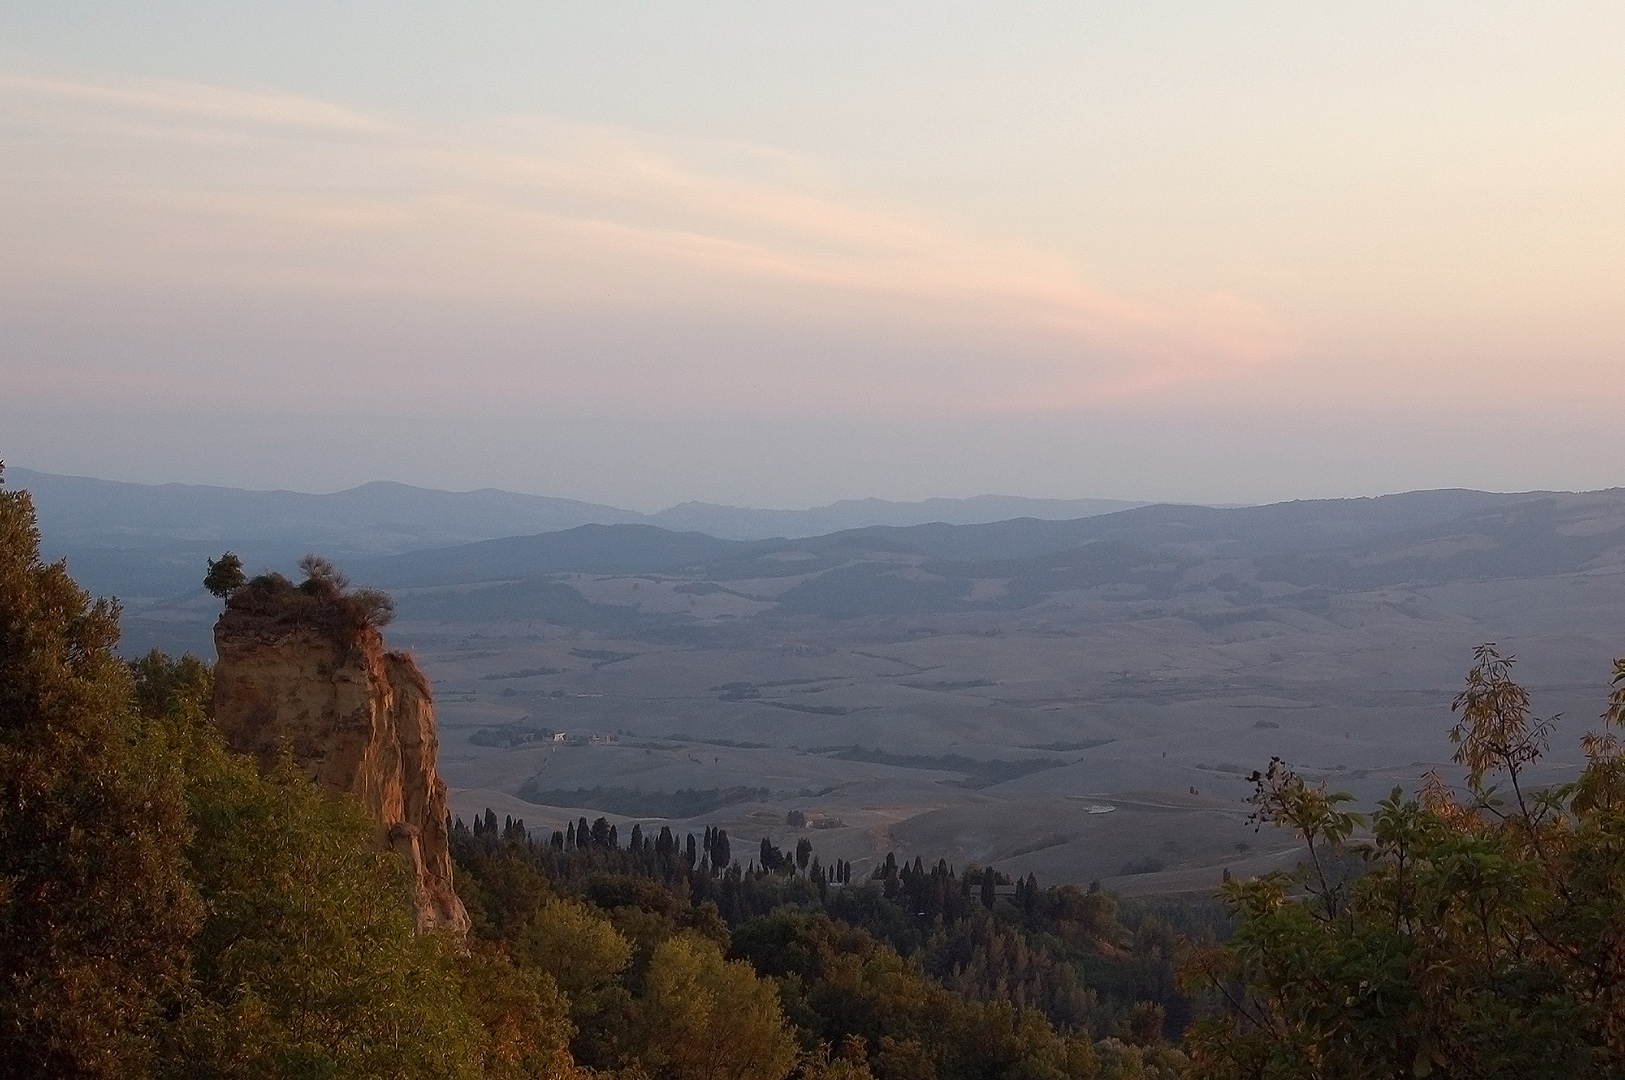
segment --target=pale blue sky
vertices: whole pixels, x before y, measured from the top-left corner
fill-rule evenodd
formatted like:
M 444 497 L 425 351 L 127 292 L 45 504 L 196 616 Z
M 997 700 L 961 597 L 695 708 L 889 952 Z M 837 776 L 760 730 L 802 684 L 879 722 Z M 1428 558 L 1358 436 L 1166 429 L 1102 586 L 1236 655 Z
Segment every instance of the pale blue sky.
M 1625 310 L 1625 9 L 1616 4 L 298 4 L 147 4 L 0 5 L 0 454 L 31 467 L 109 476 L 327 489 L 377 477 L 454 487 L 493 485 L 650 507 L 690 498 L 794 506 L 843 497 L 1010 493 L 1238 501 L 1436 486 L 1587 487 L 1625 483 Z

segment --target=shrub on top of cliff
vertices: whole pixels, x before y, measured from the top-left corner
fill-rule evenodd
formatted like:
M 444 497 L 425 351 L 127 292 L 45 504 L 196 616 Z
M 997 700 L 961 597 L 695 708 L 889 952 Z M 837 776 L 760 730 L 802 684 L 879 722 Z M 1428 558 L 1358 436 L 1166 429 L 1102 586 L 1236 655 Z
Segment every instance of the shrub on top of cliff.
M 322 604 L 336 606 L 359 623 L 380 627 L 387 625 L 393 619 L 395 612 L 394 602 L 388 594 L 380 590 L 369 588 L 349 589 L 349 579 L 338 570 L 330 560 L 314 554 L 307 554 L 298 564 L 308 577 L 298 588 L 302 592 L 317 599 Z
M 307 577 L 298 585 L 276 572 L 259 575 L 228 593 L 227 610 L 276 618 L 323 628 L 340 641 L 351 637 L 367 626 L 382 628 L 393 619 L 395 609 L 393 599 L 386 592 L 370 588 L 351 589 L 347 578 L 326 558 L 310 553 L 298 563 Z
M 334 601 L 343 596 L 349 584 L 347 576 L 343 575 L 330 560 L 310 552 L 299 561 L 298 566 L 306 575 L 306 579 L 299 587 L 301 592 L 325 601 Z

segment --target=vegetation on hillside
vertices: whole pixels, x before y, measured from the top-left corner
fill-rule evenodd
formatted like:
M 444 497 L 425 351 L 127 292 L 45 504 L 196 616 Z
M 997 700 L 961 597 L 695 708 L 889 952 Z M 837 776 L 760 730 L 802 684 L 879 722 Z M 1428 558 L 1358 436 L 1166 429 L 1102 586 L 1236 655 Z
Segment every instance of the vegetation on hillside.
M 128 665 L 112 652 L 118 636 L 116 603 L 93 601 L 70 580 L 63 564 L 44 564 L 28 493 L 0 490 L 0 943 L 0 1075 L 15 1077 L 563 1077 L 570 1074 L 568 1007 L 548 975 L 519 969 L 500 953 L 414 932 L 401 860 L 370 849 L 373 827 L 355 802 L 326 798 L 288 762 L 266 775 L 225 747 L 207 714 L 212 672 L 198 660 L 154 654 Z
M 469 940 L 414 932 L 400 857 L 371 848 L 372 826 L 354 801 L 323 796 L 288 759 L 267 774 L 225 747 L 208 714 L 213 672 L 199 660 L 153 653 L 130 665 L 117 658 L 118 605 L 87 596 L 59 564 L 45 565 L 28 493 L 0 491 L 0 935 L 0 1073 L 22 1077 L 571 1077 L 589 1072 L 652 1080 L 782 1080 L 793 1072 L 805 1078 L 1174 1075 L 1183 1059 L 1164 1044 L 1160 1014 L 1127 1029 L 1146 1049 L 1046 1019 L 1044 982 L 1018 930 L 937 910 L 925 925 L 902 909 L 939 895 L 966 912 L 982 904 L 957 877 L 891 863 L 879 881 L 846 889 L 850 867 L 815 864 L 809 845 L 789 854 L 760 846 L 763 868 L 741 868 L 724 833 L 707 834 L 702 857 L 667 833 L 621 846 L 605 824 L 581 822 L 549 844 L 486 823 L 456 831 L 461 880 L 477 924 Z M 237 603 L 326 626 L 335 610 L 356 630 L 388 610 L 348 591 L 330 566 L 312 560 L 302 586 L 269 577 L 243 582 L 225 558 L 211 567 L 212 583 Z M 925 968 L 930 927 L 941 961 L 954 949 L 982 960 L 959 966 L 954 987 Z M 847 918 L 886 927 L 880 935 L 831 914 L 846 896 Z M 984 933 L 948 935 L 945 926 L 980 922 Z M 998 980 L 1010 977 L 1033 1002 L 1017 1002 Z M 1017 959 L 1001 969 L 986 959 L 1009 947 Z
M 1349 796 L 1309 784 L 1277 760 L 1255 777 L 1257 819 L 1297 831 L 1311 854 L 1299 871 L 1228 883 L 1223 894 L 1240 919 L 1234 937 L 1193 962 L 1188 979 L 1221 992 L 1228 1008 L 1195 1024 L 1188 1041 L 1199 1075 L 1206 1077 L 1415 1077 L 1596 1078 L 1625 1076 L 1625 748 L 1618 731 L 1625 718 L 1625 661 L 1615 661 L 1614 690 L 1600 727 L 1580 739 L 1586 762 L 1577 780 L 1529 791 L 1523 774 L 1546 751 L 1553 721 L 1535 718 L 1528 693 L 1511 678 L 1512 660 L 1484 645 L 1455 705 L 1460 720 L 1451 733 L 1468 784 L 1460 797 L 1433 775 L 1414 798 L 1397 789 L 1368 817 L 1346 809 Z
M 991 868 L 888 859 L 869 876 L 821 860 L 807 838 L 788 851 L 707 829 L 696 837 L 582 819 L 544 839 L 490 813 L 451 832 L 458 887 L 474 923 L 468 938 L 414 933 L 400 856 L 372 849 L 372 825 L 354 801 L 323 796 L 288 759 L 266 774 L 225 747 L 209 715 L 212 671 L 193 657 L 117 658 L 118 605 L 90 598 L 59 564 L 44 564 L 28 493 L 0 491 L 0 1075 L 97 1078 L 446 1077 L 661 1080 L 1150 1080 L 1162 1078 L 1625 1077 L 1625 686 L 1625 661 L 1601 727 L 1581 740 L 1586 765 L 1572 783 L 1531 791 L 1524 778 L 1551 736 L 1502 656 L 1485 646 L 1459 700 L 1455 738 L 1468 786 L 1459 796 L 1434 776 L 1414 798 L 1397 790 L 1367 818 L 1278 761 L 1254 777 L 1257 820 L 1296 830 L 1310 854 L 1298 871 L 1227 883 L 1220 908 L 1129 905 L 1097 890 L 1006 879 Z M 360 627 L 388 619 L 387 602 L 348 589 L 329 563 L 309 560 L 304 584 L 242 575 L 225 557 L 210 566 L 211 585 L 238 602 Z
M 635 824 L 624 840 L 605 818 L 581 819 L 544 840 L 531 835 L 523 823 L 488 813 L 470 826 L 458 822 L 451 836 L 458 886 L 479 937 L 554 971 L 573 1003 L 575 1059 L 600 1070 L 649 1066 L 629 1010 L 645 991 L 648 965 L 668 940 L 702 939 L 772 982 L 805 1068 L 818 1061 L 863 1075 L 906 1078 L 1182 1076 L 1184 1057 L 1167 1040 L 1189 1018 L 1190 1004 L 1173 983 L 1179 935 L 1150 909 L 1138 908 L 1125 920 L 1112 896 L 1071 886 L 1042 889 L 1034 879 L 1013 882 L 992 870 L 887 860 L 867 879 L 841 860 L 823 866 L 806 837 L 788 851 L 767 840 L 741 846 L 718 828 L 678 836 L 667 825 L 647 835 Z M 1203 913 L 1222 919 L 1216 904 Z

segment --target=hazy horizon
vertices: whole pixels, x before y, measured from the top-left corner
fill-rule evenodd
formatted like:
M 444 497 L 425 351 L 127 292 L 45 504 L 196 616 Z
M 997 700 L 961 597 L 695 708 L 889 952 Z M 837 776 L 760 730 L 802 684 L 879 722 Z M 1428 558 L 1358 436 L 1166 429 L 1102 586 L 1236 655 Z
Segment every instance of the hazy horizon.
M 159 487 L 174 485 L 261 494 L 330 495 L 360 490 L 376 484 L 396 484 L 416 490 L 456 494 L 491 492 L 548 498 L 567 498 L 544 491 L 520 491 L 488 485 L 477 487 L 445 488 L 377 478 L 339 487 L 319 490 L 288 486 L 260 487 L 173 480 L 125 480 L 82 473 L 64 473 L 0 459 L 1 477 L 9 488 L 27 487 L 29 478 L 18 473 L 40 474 L 57 479 L 79 480 Z M 892 500 L 871 496 L 852 496 L 810 506 L 772 506 L 750 507 L 690 500 L 659 506 L 653 511 L 644 511 L 631 507 L 618 507 L 600 500 L 570 500 L 647 514 L 694 505 L 712 506 L 721 509 L 747 509 L 792 513 L 826 508 L 844 503 L 891 502 L 918 504 L 937 502 L 973 502 L 979 500 L 1017 500 L 1035 502 L 1118 502 L 1143 504 L 1147 500 L 1112 500 L 1081 496 L 1051 499 L 1046 497 L 1016 496 L 987 490 L 966 496 L 926 496 L 911 500 Z
M 1578 493 L 1601 491 L 1607 488 L 1465 488 L 1460 485 L 1325 495 L 1301 495 L 1280 499 L 1240 502 L 1193 499 L 1138 499 L 1096 496 L 1091 494 L 1057 495 L 1024 495 L 992 489 L 961 495 L 927 494 L 909 498 L 894 498 L 862 494 L 841 496 L 816 504 L 768 505 L 717 502 L 697 498 L 643 506 L 621 505 L 609 500 L 562 495 L 548 490 L 529 490 L 491 485 L 445 487 L 377 477 L 334 487 L 318 488 L 289 485 L 259 486 L 202 481 L 162 479 L 136 480 L 39 468 L 33 463 L 3 460 L 5 487 L 27 487 L 27 477 L 18 478 L 18 472 L 46 474 L 58 478 L 156 486 L 176 485 L 263 494 L 330 495 L 353 491 L 378 483 L 398 484 L 418 490 L 456 494 L 492 492 L 566 500 L 657 517 L 663 512 L 694 506 L 793 514 L 867 502 L 912 505 L 940 502 L 965 503 L 981 500 L 1015 500 L 1039 503 L 1120 503 L 1128 505 L 1176 504 L 1231 508 L 1286 502 L 1370 498 L 1445 490 L 1473 490 L 1496 494 L 1511 494 L 1545 492 Z
M 334 491 L 375 477 L 441 488 L 501 487 L 647 510 L 687 501 L 790 508 L 866 496 L 906 500 L 982 493 L 1236 503 L 1446 487 L 1594 489 L 1622 483 L 1625 332 L 1625 73 L 1614 57 L 1625 10 L 1592 2 L 1490 9 L 1167 3 L 1126 7 L 1040 3 L 948 10 L 926 5 L 516 7 L 287 3 L 264 9 L 118 1 L 0 12 L 0 455 L 45 470 L 123 479 Z

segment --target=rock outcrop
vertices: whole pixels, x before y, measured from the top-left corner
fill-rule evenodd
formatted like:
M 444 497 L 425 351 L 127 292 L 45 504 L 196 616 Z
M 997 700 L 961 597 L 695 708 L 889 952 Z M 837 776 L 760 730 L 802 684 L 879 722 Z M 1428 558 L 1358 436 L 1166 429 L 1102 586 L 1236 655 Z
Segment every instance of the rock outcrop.
M 317 784 L 331 793 L 354 793 L 377 822 L 376 845 L 400 851 L 415 871 L 415 915 L 420 931 L 441 927 L 463 933 L 469 926 L 468 915 L 453 889 L 446 788 L 437 771 L 437 733 L 430 685 L 409 654 L 386 651 L 381 633 L 338 595 L 317 598 L 277 578 L 257 580 L 234 593 L 214 629 L 217 657 L 214 715 L 229 745 L 269 767 L 286 748 Z

